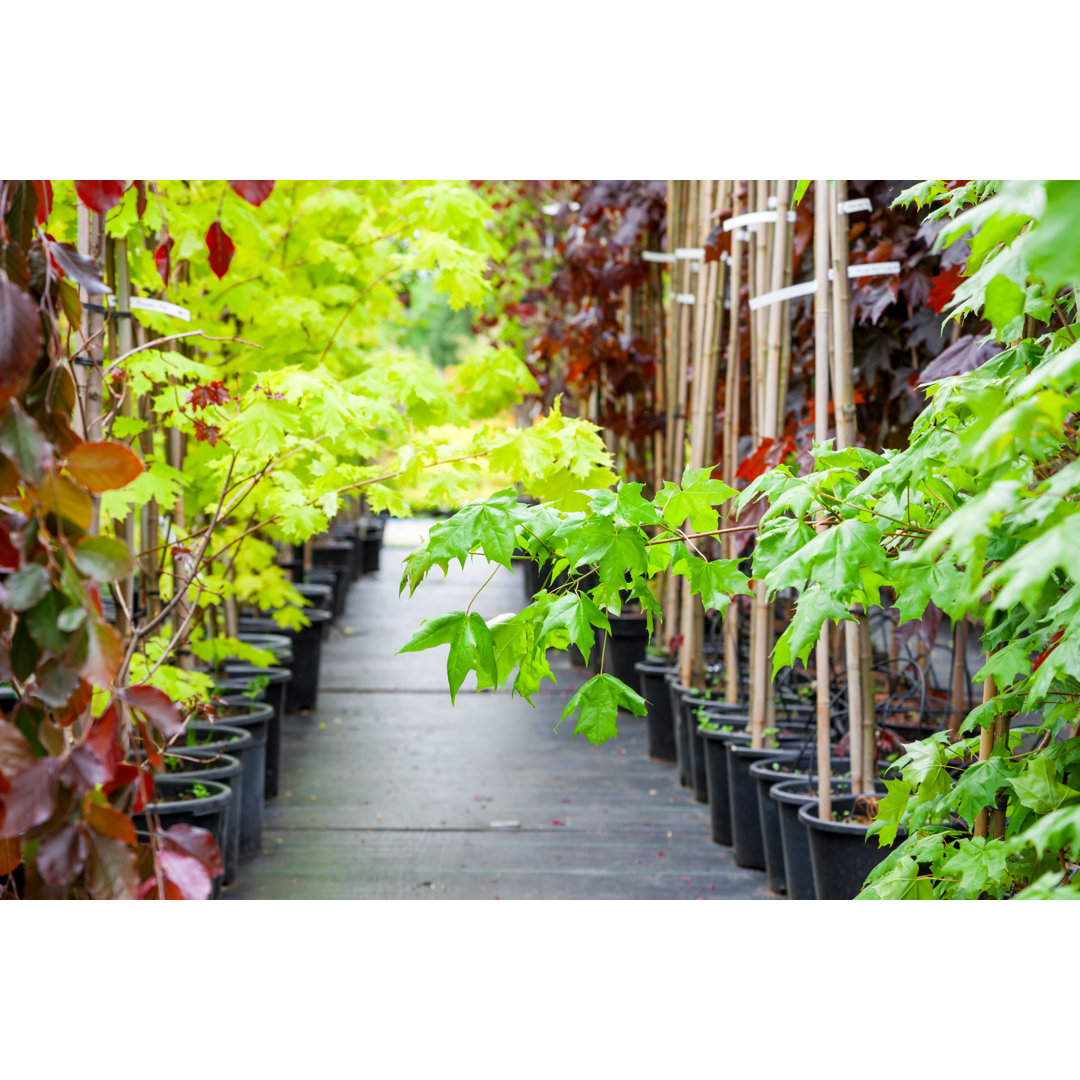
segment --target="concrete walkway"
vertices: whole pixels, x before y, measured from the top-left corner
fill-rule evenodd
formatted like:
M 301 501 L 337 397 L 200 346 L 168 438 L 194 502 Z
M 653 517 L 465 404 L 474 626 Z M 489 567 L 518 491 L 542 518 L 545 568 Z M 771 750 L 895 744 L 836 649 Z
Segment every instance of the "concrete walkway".
M 289 721 L 284 732 L 281 795 L 266 807 L 262 853 L 245 861 L 227 899 L 766 899 L 765 874 L 735 867 L 729 849 L 710 843 L 707 810 L 676 785 L 675 767 L 647 759 L 644 719 L 621 719 L 619 737 L 599 748 L 571 735 L 572 720 L 553 733 L 554 723 L 583 677 L 561 654 L 551 653 L 558 686 L 546 682 L 533 707 L 507 693 L 471 692 L 471 675 L 452 709 L 446 684 L 445 649 L 395 656 L 424 618 L 465 607 L 490 570 L 479 560 L 422 584 L 411 601 L 397 596 L 400 561 L 416 541 L 422 522 L 390 524 L 380 573 L 353 584 L 346 613 L 324 643 L 318 711 Z M 521 577 L 500 570 L 473 607 L 486 617 L 519 609 L 525 601 Z

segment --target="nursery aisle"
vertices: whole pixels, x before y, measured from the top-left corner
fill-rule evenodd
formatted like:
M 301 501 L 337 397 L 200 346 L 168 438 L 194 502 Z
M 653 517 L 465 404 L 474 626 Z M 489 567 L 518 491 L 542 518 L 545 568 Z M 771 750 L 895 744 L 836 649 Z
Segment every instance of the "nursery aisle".
M 463 689 L 451 709 L 445 674 L 445 651 L 394 655 L 424 618 L 466 606 L 489 571 L 479 562 L 430 577 L 410 600 L 397 596 L 400 559 L 415 545 L 424 522 L 390 522 L 380 572 L 352 585 L 347 611 L 325 641 L 317 712 L 290 718 L 283 733 L 281 794 L 265 808 L 262 852 L 244 863 L 236 885 L 223 896 L 243 899 L 767 899 L 764 874 L 734 866 L 730 850 L 710 842 L 707 810 L 676 785 L 675 768 L 645 757 L 645 719 L 621 718 L 619 738 L 599 747 L 570 737 L 573 720 L 552 731 L 569 697 L 583 680 L 562 653 L 550 653 L 559 685 L 545 683 L 534 708 L 505 692 L 479 694 Z M 500 570 L 473 607 L 487 618 L 523 606 L 522 579 Z

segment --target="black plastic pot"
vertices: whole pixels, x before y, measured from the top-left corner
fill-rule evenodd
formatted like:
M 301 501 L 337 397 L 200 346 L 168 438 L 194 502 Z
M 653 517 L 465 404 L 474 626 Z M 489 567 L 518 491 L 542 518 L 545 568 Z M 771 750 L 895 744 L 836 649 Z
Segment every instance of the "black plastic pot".
M 677 781 L 681 787 L 690 787 L 689 756 L 687 746 L 687 734 L 683 721 L 682 698 L 685 688 L 679 683 L 677 674 L 670 677 L 668 688 L 670 705 L 672 716 L 677 768 Z
M 635 666 L 639 662 L 644 661 L 649 638 L 645 614 L 608 615 L 611 635 L 604 634 L 598 646 L 604 658 L 604 669 L 631 687 L 638 683 Z
M 892 845 L 880 848 L 876 837 L 868 837 L 868 825 L 832 820 L 822 820 L 818 815 L 817 801 L 806 803 L 799 808 L 799 820 L 807 830 L 813 878 L 817 900 L 851 900 L 859 892 L 868 875 L 907 835 L 901 831 Z M 860 812 L 857 803 L 860 796 L 848 795 L 832 799 L 833 812 Z
M 339 567 L 324 567 L 310 570 L 305 573 L 304 578 L 305 583 L 329 586 L 332 590 L 332 611 L 335 617 L 339 618 L 344 614 L 347 601 L 347 596 L 350 579 L 350 571 Z
M 281 764 L 281 753 L 282 731 L 286 709 L 287 687 L 293 676 L 291 670 L 284 667 L 258 668 L 243 664 L 226 664 L 226 672 L 231 678 L 249 680 L 264 678 L 269 680 L 264 692 L 265 701 L 273 707 L 274 715 L 268 727 L 267 737 L 265 798 L 269 799 L 278 796 Z
M 708 792 L 708 802 L 710 814 L 711 840 L 716 843 L 728 846 L 732 844 L 730 800 L 728 796 L 728 777 L 725 753 L 726 740 L 732 735 L 748 742 L 749 736 L 742 733 L 749 719 L 745 717 L 731 717 L 727 723 L 733 728 L 733 732 L 701 731 L 699 736 L 702 742 Z
M 301 582 L 293 586 L 305 599 L 305 612 L 309 607 L 327 611 L 333 617 L 335 600 L 333 583 Z
M 380 559 L 383 540 L 383 531 L 381 527 L 368 526 L 363 532 L 360 538 L 362 553 L 362 572 L 368 574 L 377 572 L 380 568 Z
M 347 571 L 351 571 L 353 560 L 354 540 L 337 539 L 325 541 L 310 549 L 312 567 L 337 567 Z
M 790 771 L 780 771 L 771 767 L 780 763 L 802 769 L 808 773 L 816 768 L 816 744 L 795 757 L 787 757 L 756 762 L 750 766 L 749 772 L 757 787 L 758 810 L 764 847 L 765 867 L 770 890 L 778 893 L 787 891 L 779 812 L 779 804 L 769 797 L 769 792 L 774 785 L 796 778 L 797 774 Z M 830 761 L 833 776 L 849 772 L 851 759 L 834 757 Z
M 764 847 L 755 781 L 749 775 L 749 767 L 757 761 L 782 760 L 788 750 L 796 757 L 808 750 L 807 733 L 796 730 L 782 730 L 775 740 L 778 746 L 753 749 L 750 745 L 750 733 L 747 728 L 740 735 L 726 738 L 726 764 L 728 775 L 728 791 L 730 807 L 733 856 L 737 865 L 757 869 L 765 869 Z
M 217 708 L 218 723 L 227 727 L 244 729 L 252 733 L 253 745 L 243 757 L 244 777 L 241 807 L 240 836 L 240 854 L 247 854 L 258 850 L 261 844 L 267 752 L 267 732 L 274 712 L 269 705 L 248 703 L 245 699 L 227 698 Z M 202 722 L 192 725 L 197 731 L 204 730 Z
M 668 689 L 668 676 L 676 671 L 674 666 L 660 661 L 647 659 L 636 663 L 635 668 L 643 696 L 648 704 L 647 719 L 649 757 L 656 760 L 672 762 L 676 760 L 674 725 L 671 710 L 671 701 Z
M 265 650 L 272 653 L 277 663 L 291 668 L 295 660 L 291 639 L 279 633 L 264 633 L 239 631 L 237 639 L 243 642 Z M 276 623 L 275 630 L 280 630 Z
M 295 661 L 290 666 L 294 678 L 288 685 L 286 700 L 286 710 L 291 713 L 315 708 L 318 689 L 323 625 L 329 622 L 329 613 L 309 608 L 305 612 L 312 624 L 297 631 L 283 630 L 274 620 L 266 618 L 243 618 L 239 620 L 241 633 L 270 633 L 275 630 L 291 640 Z
M 137 837 L 146 842 L 152 833 L 148 812 L 155 812 L 163 831 L 177 824 L 185 824 L 204 829 L 211 833 L 220 852 L 224 852 L 226 844 L 225 826 L 228 807 L 233 795 L 229 787 L 216 780 L 200 781 L 210 794 L 206 797 L 172 802 L 155 801 L 160 798 L 181 795 L 191 790 L 196 781 L 184 776 L 155 776 L 155 800 L 142 812 L 133 816 Z M 212 898 L 219 898 L 222 882 L 222 874 L 214 878 Z
M 778 804 L 786 883 L 789 900 L 812 900 L 817 898 L 811 861 L 808 832 L 804 822 L 798 817 L 801 806 L 810 804 L 817 805 L 817 781 L 810 782 L 807 777 L 799 777 L 773 785 L 768 796 Z M 834 800 L 851 794 L 850 776 L 842 779 L 831 779 L 831 789 Z M 881 785 L 878 790 L 884 795 L 886 789 Z
M 224 844 L 220 847 L 223 857 L 225 870 L 223 882 L 227 887 L 235 881 L 239 863 L 239 839 L 240 809 L 242 802 L 243 764 L 237 757 L 224 752 L 224 743 L 213 746 L 186 747 L 175 748 L 176 754 L 166 754 L 164 765 L 166 770 L 162 775 L 172 777 L 180 776 L 193 782 L 217 781 L 229 787 L 232 795 L 226 810 L 224 833 Z M 170 763 L 176 763 L 177 767 L 170 768 Z

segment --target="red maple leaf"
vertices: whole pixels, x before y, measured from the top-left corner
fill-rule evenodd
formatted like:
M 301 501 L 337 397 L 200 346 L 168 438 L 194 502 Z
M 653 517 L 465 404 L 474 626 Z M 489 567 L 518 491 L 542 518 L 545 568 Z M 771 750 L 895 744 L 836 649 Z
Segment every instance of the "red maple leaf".
M 252 205 L 258 207 L 267 199 L 272 192 L 275 184 L 274 180 L 229 180 L 229 184 L 235 192 Z
M 222 382 L 218 381 L 194 387 L 186 400 L 186 404 L 191 405 L 198 409 L 204 409 L 212 404 L 221 405 L 231 400 L 229 392 Z
M 124 182 L 119 180 L 76 180 L 74 183 L 78 197 L 91 211 L 103 215 L 120 203 L 124 191 Z
M 770 438 L 764 438 L 752 455 L 742 461 L 737 469 L 736 476 L 749 482 L 753 481 L 765 471 L 766 463 L 766 456 L 769 450 L 774 445 L 774 440 Z
M 153 256 L 155 266 L 163 282 L 167 287 L 169 280 L 171 265 L 171 252 L 175 241 L 168 235 L 168 231 L 164 228 L 162 240 Z
M 220 221 L 215 220 L 206 234 L 206 242 L 209 252 L 209 264 L 212 271 L 219 279 L 223 278 L 228 270 L 235 252 L 235 245 L 221 225 Z
M 927 299 L 927 305 L 939 314 L 951 300 L 956 289 L 964 277 L 963 272 L 958 264 L 945 270 L 938 275 L 930 279 L 932 287 Z
M 220 428 L 214 425 L 208 425 L 197 419 L 193 420 L 197 441 L 207 441 L 213 448 L 220 437 Z

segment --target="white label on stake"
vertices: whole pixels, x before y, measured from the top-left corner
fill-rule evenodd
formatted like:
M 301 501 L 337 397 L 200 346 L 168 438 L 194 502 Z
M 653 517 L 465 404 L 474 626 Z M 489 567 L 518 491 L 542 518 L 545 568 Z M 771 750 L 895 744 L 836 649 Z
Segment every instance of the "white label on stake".
M 658 263 L 673 263 L 677 258 L 674 254 L 662 252 L 644 251 L 642 255 L 643 260 L 647 262 Z
M 778 201 L 776 196 L 772 195 L 767 197 L 767 207 L 771 210 L 775 210 L 777 206 Z
M 693 305 L 696 301 L 696 295 L 693 293 L 680 293 L 675 295 L 674 300 L 678 303 Z
M 752 237 L 752 233 L 748 230 L 739 230 L 735 232 L 735 239 L 745 242 L 749 242 Z
M 765 210 L 740 215 L 727 219 L 723 224 L 723 231 L 730 232 L 740 227 L 760 223 L 776 223 L 776 210 Z M 796 221 L 796 215 L 794 211 L 788 211 L 787 216 L 788 223 Z
M 870 198 L 858 198 L 845 201 L 839 204 L 838 211 L 841 214 L 851 214 L 859 212 L 868 212 L 872 210 L 872 204 Z
M 705 256 L 705 249 L 700 247 L 692 248 L 676 248 L 674 256 L 678 259 L 688 260 L 703 259 Z
M 871 276 L 896 275 L 900 273 L 901 267 L 898 261 L 869 263 L 850 265 L 847 272 L 849 278 L 855 278 Z
M 167 315 L 186 321 L 190 321 L 191 315 L 189 310 L 181 306 L 157 299 L 150 298 L 132 297 L 129 302 L 130 308 L 148 310 Z
M 752 311 L 791 299 L 811 294 L 816 292 L 816 281 L 811 281 L 796 284 L 750 299 L 749 306 Z

